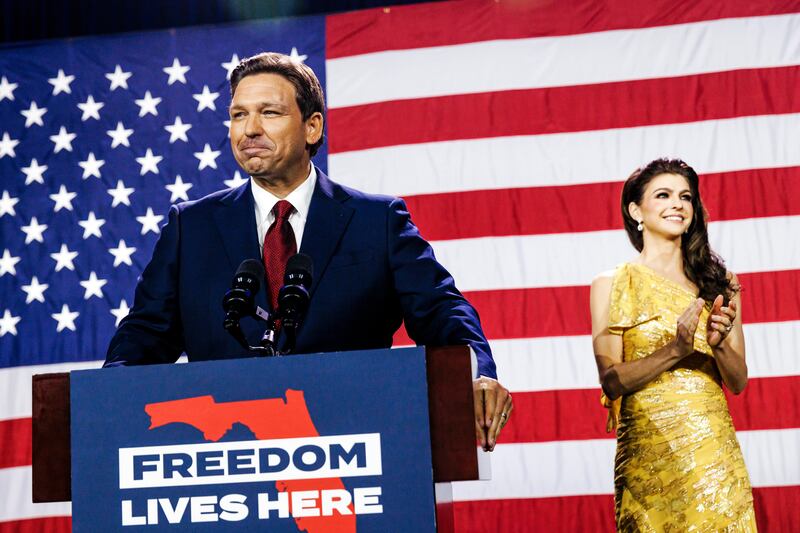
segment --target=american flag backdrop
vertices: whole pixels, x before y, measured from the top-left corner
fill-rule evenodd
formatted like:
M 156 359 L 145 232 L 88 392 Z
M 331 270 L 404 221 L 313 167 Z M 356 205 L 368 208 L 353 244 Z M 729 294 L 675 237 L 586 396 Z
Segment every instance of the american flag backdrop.
M 370 192 L 404 196 L 418 226 L 480 313 L 497 361 L 500 379 L 513 393 L 516 409 L 492 457 L 493 481 L 455 484 L 456 524 L 458 531 L 613 531 L 613 437 L 607 434 L 590 340 L 589 283 L 596 274 L 636 256 L 622 229 L 618 206 L 622 180 L 638 166 L 660 156 L 682 157 L 700 173 L 712 244 L 744 285 L 742 310 L 751 379 L 744 394 L 728 399 L 752 482 L 760 530 L 782 532 L 800 530 L 800 1 L 504 1 L 471 0 L 369 10 L 337 15 L 0 48 L 0 502 L 0 531 L 69 530 L 69 504 L 30 504 L 30 375 L 99 365 L 116 322 L 131 304 L 135 280 L 148 260 L 169 205 L 241 182 L 226 139 L 227 72 L 238 59 L 265 49 L 289 53 L 313 67 L 325 87 L 329 106 L 327 142 L 315 161 L 337 181 Z

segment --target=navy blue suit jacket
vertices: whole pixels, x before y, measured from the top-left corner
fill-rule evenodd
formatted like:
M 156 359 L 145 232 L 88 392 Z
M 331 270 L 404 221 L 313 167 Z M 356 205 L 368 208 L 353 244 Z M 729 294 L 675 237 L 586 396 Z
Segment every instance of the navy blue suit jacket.
M 312 258 L 314 275 L 309 308 L 299 331 L 295 353 L 351 350 L 390 347 L 393 334 L 404 320 L 410 337 L 421 346 L 471 344 L 477 355 L 480 374 L 496 378 L 495 365 L 476 312 L 456 288 L 450 274 L 436 261 L 432 250 L 413 224 L 402 199 L 370 195 L 336 184 L 319 171 L 300 250 Z M 202 199 L 173 206 L 150 260 L 140 279 L 131 313 L 123 319 L 109 346 L 105 366 L 174 362 L 184 351 L 190 361 L 240 357 L 249 355 L 223 328 L 222 297 L 230 287 L 233 275 L 243 260 L 260 256 L 250 182 L 240 187 L 214 193 Z M 257 345 L 264 326 L 248 318 L 241 321 L 250 345 Z M 265 309 L 269 309 L 264 289 L 257 295 L 257 303 Z

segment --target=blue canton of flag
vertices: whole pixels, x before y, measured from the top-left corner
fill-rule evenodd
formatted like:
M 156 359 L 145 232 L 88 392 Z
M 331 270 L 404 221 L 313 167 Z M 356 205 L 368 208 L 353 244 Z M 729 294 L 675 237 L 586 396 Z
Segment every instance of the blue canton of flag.
M 199 198 L 219 189 L 241 185 L 247 178 L 235 163 L 229 147 L 227 119 L 230 100 L 228 76 L 241 58 L 266 50 L 287 53 L 311 66 L 325 87 L 325 26 L 323 17 L 307 17 L 210 28 L 198 28 L 17 46 L 0 50 L 0 367 L 85 360 L 102 359 L 115 326 L 131 307 L 136 280 L 149 260 L 170 204 Z M 324 146 L 314 161 L 326 171 L 327 150 Z

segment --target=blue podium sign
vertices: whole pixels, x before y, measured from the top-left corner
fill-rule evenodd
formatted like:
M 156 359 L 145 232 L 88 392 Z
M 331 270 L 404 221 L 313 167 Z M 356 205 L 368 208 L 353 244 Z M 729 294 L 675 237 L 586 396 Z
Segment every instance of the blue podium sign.
M 102 369 L 72 372 L 71 380 L 73 531 L 212 531 L 338 532 L 435 531 L 435 512 L 424 348 L 410 348 L 268 358 L 240 359 L 172 365 Z

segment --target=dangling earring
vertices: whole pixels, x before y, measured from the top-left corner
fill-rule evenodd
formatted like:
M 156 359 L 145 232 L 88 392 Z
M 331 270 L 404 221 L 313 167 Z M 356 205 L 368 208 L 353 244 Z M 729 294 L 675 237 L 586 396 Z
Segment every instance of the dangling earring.
M 638 223 L 637 230 L 641 232 L 642 232 L 644 227 L 642 221 L 639 221 Z

